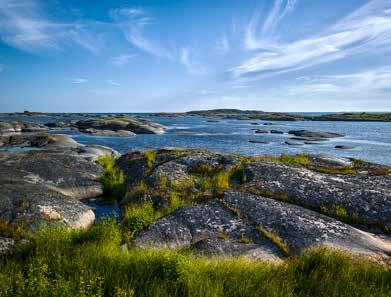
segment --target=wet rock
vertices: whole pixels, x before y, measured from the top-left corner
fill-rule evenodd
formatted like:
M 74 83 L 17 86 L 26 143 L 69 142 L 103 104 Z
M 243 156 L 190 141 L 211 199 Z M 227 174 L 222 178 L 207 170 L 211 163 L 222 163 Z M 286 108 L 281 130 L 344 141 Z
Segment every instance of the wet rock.
M 60 121 L 58 122 L 53 122 L 45 123 L 45 127 L 46 126 L 53 129 L 55 128 L 56 129 L 65 129 L 69 128 L 71 123 L 69 122 L 64 122 Z
M 292 130 L 287 133 L 300 137 L 313 138 L 313 137 L 322 138 L 330 138 L 343 137 L 344 135 L 338 133 L 330 132 L 317 131 L 299 130 Z
M 291 146 L 299 146 L 303 145 L 303 143 L 292 141 L 288 141 L 290 140 L 284 142 L 284 143 Z
M 115 131 L 111 130 L 103 130 L 91 128 L 87 129 L 81 129 L 80 132 L 90 134 L 96 136 L 111 136 L 124 137 L 135 136 L 136 134 L 130 131 L 124 130 L 119 130 Z
M 253 143 L 264 144 L 268 144 L 271 142 L 256 140 L 249 140 L 249 143 Z
M 270 132 L 269 130 L 259 129 L 255 130 L 255 133 L 258 134 L 266 134 Z
M 329 140 L 327 138 L 315 137 L 292 137 L 289 139 L 293 140 L 302 141 L 312 141 L 321 142 Z
M 304 141 L 304 144 L 312 145 L 316 145 L 323 144 L 321 142 L 311 141 Z
M 47 129 L 42 125 L 34 123 L 23 122 L 11 121 L 8 122 L 4 121 L 0 121 L 0 136 L 11 136 L 17 134 L 23 133 L 40 132 L 44 131 Z
M 335 148 L 338 149 L 354 149 L 355 147 L 351 145 L 336 145 Z
M 163 134 L 165 131 L 165 127 L 159 124 L 126 116 L 127 117 L 116 117 L 108 116 L 106 117 L 100 117 L 81 120 L 75 123 L 75 125 L 81 132 L 86 131 L 86 133 L 92 133 L 96 134 L 100 131 L 107 131 L 102 133 L 108 134 L 108 131 L 118 132 L 116 136 L 129 136 L 132 134 L 128 133 L 124 134 L 124 130 L 130 132 L 137 134 Z
M 306 249 L 317 246 L 325 245 L 333 248 L 344 249 L 356 254 L 364 254 L 383 258 L 387 258 L 387 253 L 391 253 L 391 244 L 371 234 L 362 231 L 331 218 L 299 206 L 293 205 L 267 198 L 246 193 L 234 192 L 226 192 L 222 201 L 231 208 L 236 210 L 242 217 L 256 225 L 275 237 L 280 239 L 282 243 L 287 245 L 290 253 L 296 255 L 303 253 Z
M 270 133 L 275 134 L 284 134 L 284 132 L 279 130 L 270 130 Z

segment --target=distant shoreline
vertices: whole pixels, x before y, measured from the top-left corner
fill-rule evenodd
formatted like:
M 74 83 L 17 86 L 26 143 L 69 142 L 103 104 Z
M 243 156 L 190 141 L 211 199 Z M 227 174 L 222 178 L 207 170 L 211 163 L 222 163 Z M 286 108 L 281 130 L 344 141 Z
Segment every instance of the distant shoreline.
M 73 116 L 90 117 L 96 115 L 112 115 L 127 115 L 131 114 L 142 117 L 172 117 L 195 116 L 200 116 L 214 120 L 234 119 L 239 120 L 255 120 L 278 121 L 338 121 L 361 122 L 391 122 L 391 112 L 337 112 L 333 113 L 311 112 L 294 112 L 290 113 L 276 112 L 267 112 L 256 110 L 221 109 L 220 109 L 216 109 L 212 110 L 205 110 L 182 112 L 169 112 L 147 113 L 65 113 L 28 112 L 30 111 L 7 113 L 0 113 L 0 116 Z M 314 115 L 318 113 L 320 115 Z

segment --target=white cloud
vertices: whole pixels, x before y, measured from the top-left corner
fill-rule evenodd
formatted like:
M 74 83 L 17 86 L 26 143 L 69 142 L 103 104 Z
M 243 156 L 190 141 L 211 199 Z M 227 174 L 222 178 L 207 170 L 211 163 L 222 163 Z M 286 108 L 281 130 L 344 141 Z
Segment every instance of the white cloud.
M 76 22 L 72 23 L 56 22 L 46 15 L 38 1 L 32 0 L 4 0 L 0 2 L 0 39 L 9 45 L 25 51 L 34 52 L 44 49 L 60 49 L 70 43 L 76 44 L 92 52 L 97 52 L 99 47 L 100 42 L 97 34 L 90 32 L 91 27 L 98 23 Z
M 207 68 L 195 61 L 192 56 L 192 52 L 191 49 L 187 48 L 182 48 L 180 58 L 181 63 L 182 63 L 190 74 L 200 75 L 208 73 L 207 72 Z
M 106 84 L 107 83 L 113 86 L 120 86 L 120 84 L 119 83 L 109 79 L 110 80 L 106 80 Z
M 386 67 L 384 68 L 375 69 L 352 73 L 336 75 L 328 75 L 305 77 L 298 78 L 295 86 L 289 86 L 288 93 L 292 95 L 299 95 L 307 93 L 311 94 L 316 93 L 335 93 L 369 95 L 381 94 L 386 90 L 391 90 L 391 67 Z
M 137 56 L 137 54 L 122 54 L 111 58 L 110 61 L 113 65 L 118 66 L 123 66 L 129 63 L 131 59 Z
M 173 59 L 172 53 L 167 49 L 154 42 L 146 37 L 144 30 L 146 26 L 152 24 L 153 19 L 146 15 L 142 9 L 136 8 L 122 8 L 118 9 L 114 9 L 110 11 L 110 15 L 113 19 L 121 28 L 127 40 L 136 47 L 141 50 L 147 53 L 157 57 L 162 58 Z
M 372 50 L 391 50 L 391 16 L 385 12 L 391 7 L 391 2 L 387 2 L 380 0 L 373 0 L 336 24 L 329 29 L 322 33 L 308 38 L 288 43 L 276 43 L 268 47 L 268 51 L 262 51 L 230 70 L 235 77 L 254 77 L 286 72 L 305 68 L 323 63 L 345 58 L 357 54 L 369 52 Z M 245 45 L 249 48 L 262 48 L 264 44 L 263 40 L 247 39 Z
M 71 78 L 71 83 L 76 84 L 80 84 L 88 82 L 88 80 L 84 78 L 73 78 L 72 80 Z
M 297 3 L 297 0 L 275 0 L 272 8 L 270 12 L 263 23 L 262 29 L 260 24 L 261 18 L 261 10 L 256 11 L 248 24 L 245 29 L 245 36 L 244 41 L 245 49 L 252 50 L 260 49 L 261 48 L 266 49 L 270 49 L 275 47 L 275 38 L 274 34 L 278 26 L 284 18 L 286 16 L 294 10 Z

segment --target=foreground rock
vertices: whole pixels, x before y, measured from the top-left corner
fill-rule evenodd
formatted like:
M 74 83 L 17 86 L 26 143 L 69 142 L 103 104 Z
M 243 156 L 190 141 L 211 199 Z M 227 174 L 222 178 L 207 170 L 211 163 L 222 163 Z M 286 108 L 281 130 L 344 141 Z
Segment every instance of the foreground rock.
M 391 230 L 391 176 L 371 176 L 327 174 L 313 171 L 301 166 L 292 166 L 288 164 L 278 163 L 266 161 L 260 162 L 251 162 L 244 164 L 244 168 L 248 181 L 244 186 L 249 191 L 270 195 L 270 196 L 321 211 L 348 221 L 360 223 L 374 227 L 378 226 L 384 230 Z
M 34 151 L 19 153 L 0 153 L 0 219 L 8 223 L 12 226 L 20 226 L 27 230 L 33 231 L 43 224 L 59 224 L 74 228 L 86 228 L 94 222 L 95 216 L 92 210 L 79 201 L 84 198 L 96 197 L 102 194 L 102 186 L 98 180 L 103 170 L 97 165 L 82 158 L 70 155 L 66 152 Z
M 265 238 L 261 236 L 253 226 L 247 224 L 222 205 L 215 202 L 206 205 L 188 206 L 180 209 L 152 225 L 148 231 L 141 233 L 139 237 L 135 240 L 135 244 L 141 247 L 167 247 L 173 249 L 191 248 L 200 254 L 204 253 L 210 255 L 246 255 L 252 257 L 257 257 L 263 260 L 274 260 L 281 259 L 281 252 L 270 242 Z
M 296 162 L 294 158 L 248 157 L 226 155 L 194 150 L 169 150 L 165 149 L 147 153 L 133 152 L 123 155 L 117 164 L 126 176 L 128 191 L 122 202 L 123 207 L 129 204 L 136 205 L 150 202 L 155 209 L 163 212 L 179 200 L 186 205 L 157 221 L 135 238 L 135 245 L 144 248 L 150 246 L 177 249 L 189 249 L 198 254 L 215 255 L 241 255 L 258 259 L 277 261 L 287 255 L 297 255 L 309 248 L 323 245 L 378 259 L 388 259 L 391 249 L 390 240 L 387 235 L 383 235 L 383 239 L 368 232 L 370 228 L 390 232 L 391 212 L 391 179 L 388 171 L 380 166 L 346 159 L 323 156 L 315 156 L 299 157 Z M 383 173 L 374 176 L 368 170 L 372 165 Z
M 227 192 L 223 198 L 224 203 L 231 209 L 235 210 L 239 215 L 259 228 L 261 232 L 278 244 L 282 249 L 286 248 L 288 254 L 292 254 L 297 255 L 302 253 L 307 249 L 319 245 L 323 245 L 334 248 L 348 250 L 357 254 L 366 254 L 374 256 L 386 257 L 391 251 L 391 245 L 368 233 L 359 230 L 348 225 L 326 216 L 299 206 L 293 205 L 256 195 L 237 192 Z

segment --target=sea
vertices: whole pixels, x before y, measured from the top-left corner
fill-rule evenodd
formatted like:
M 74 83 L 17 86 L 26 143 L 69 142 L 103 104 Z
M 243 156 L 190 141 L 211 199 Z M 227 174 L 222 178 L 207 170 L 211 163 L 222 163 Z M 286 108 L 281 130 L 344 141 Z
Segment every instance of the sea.
M 243 120 L 222 120 L 210 122 L 207 118 L 197 116 L 167 117 L 162 116 L 154 117 L 147 116 L 147 120 L 157 122 L 167 127 L 167 132 L 162 135 L 139 135 L 131 137 L 107 137 L 86 135 L 72 130 L 52 130 L 51 133 L 61 133 L 69 135 L 78 142 L 84 144 L 96 144 L 110 147 L 122 153 L 129 151 L 172 147 L 202 149 L 206 149 L 218 152 L 228 153 L 233 152 L 245 155 L 279 155 L 283 153 L 295 154 L 299 153 L 322 154 L 360 159 L 378 163 L 391 165 L 391 122 L 354 122 L 332 121 L 279 121 Z M 332 139 L 316 144 L 307 144 L 299 146 L 291 146 L 284 143 L 293 135 L 285 134 L 256 134 L 253 129 L 269 129 L 287 132 L 291 130 L 304 130 L 335 132 L 346 136 Z M 61 121 L 81 118 L 77 116 L 40 116 L 10 115 L 2 114 L 0 120 L 16 120 L 43 123 L 54 121 Z M 353 149 L 344 150 L 335 148 L 336 145 L 351 145 Z M 306 115 L 319 115 L 323 113 L 299 113 Z M 252 143 L 251 140 L 266 143 Z M 137 115 L 143 117 L 143 113 Z

